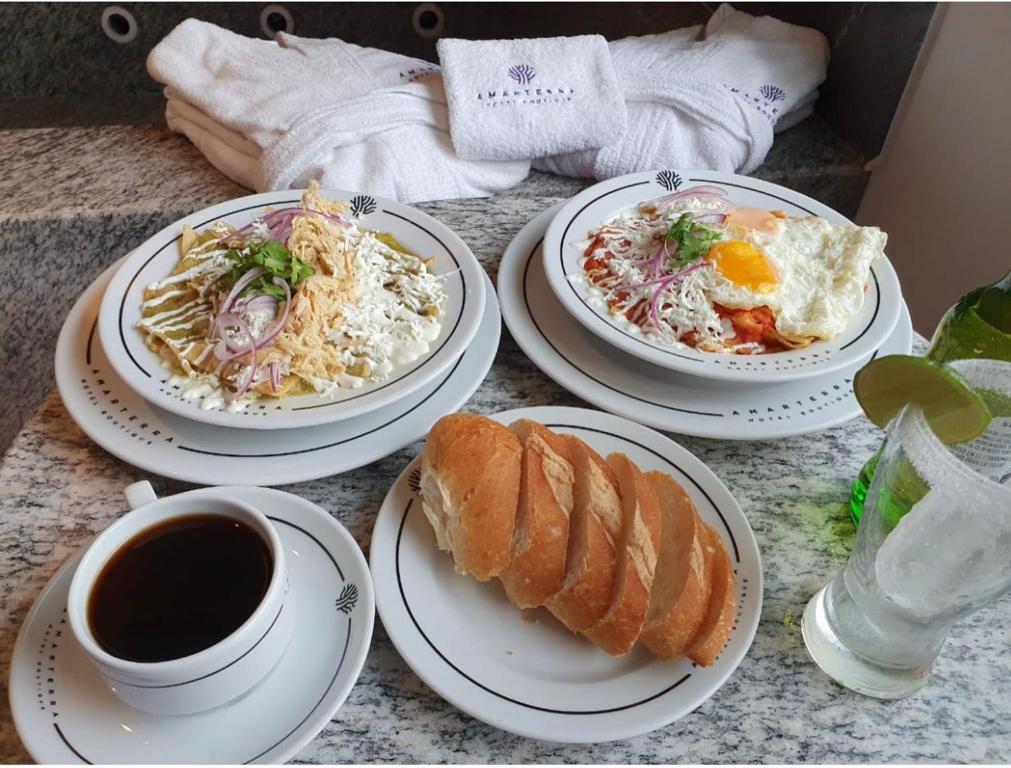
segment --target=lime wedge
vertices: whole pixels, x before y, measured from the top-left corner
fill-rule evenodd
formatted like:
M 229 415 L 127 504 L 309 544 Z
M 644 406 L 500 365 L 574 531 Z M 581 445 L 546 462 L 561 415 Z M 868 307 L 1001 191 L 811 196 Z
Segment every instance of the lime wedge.
M 911 403 L 920 407 L 932 431 L 944 444 L 955 444 L 972 440 L 985 432 L 990 422 L 991 415 L 981 396 L 967 385 L 955 372 L 941 364 L 925 358 L 903 355 L 890 355 L 873 360 L 857 372 L 853 383 L 855 396 L 867 416 L 875 425 L 884 428 L 904 406 Z

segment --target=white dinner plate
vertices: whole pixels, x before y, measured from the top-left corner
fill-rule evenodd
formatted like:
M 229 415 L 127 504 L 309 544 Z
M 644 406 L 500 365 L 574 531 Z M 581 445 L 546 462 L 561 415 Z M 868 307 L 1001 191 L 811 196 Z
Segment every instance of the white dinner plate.
M 705 378 L 752 383 L 780 382 L 825 374 L 867 359 L 885 342 L 900 318 L 903 302 L 897 275 L 885 256 L 875 260 L 862 307 L 839 336 L 829 341 L 817 341 L 803 349 L 752 355 L 708 353 L 682 345 L 665 345 L 646 335 L 630 332 L 614 323 L 605 307 L 588 302 L 585 282 L 573 283 L 568 276 L 582 274 L 580 243 L 586 241 L 590 232 L 618 213 L 632 209 L 643 202 L 697 185 L 708 184 L 723 187 L 734 204 L 758 208 L 782 210 L 793 216 L 816 215 L 837 223 L 850 223 L 845 217 L 815 200 L 775 184 L 743 176 L 712 171 L 650 171 L 621 176 L 598 183 L 575 196 L 560 209 L 544 233 L 544 269 L 555 296 L 580 323 L 609 344 L 653 364 L 675 371 Z
M 10 673 L 10 698 L 14 723 L 27 750 L 38 763 L 160 763 L 281 763 L 291 758 L 317 735 L 334 717 L 359 676 L 370 645 L 374 619 L 374 597 L 369 571 L 359 546 L 345 528 L 319 507 L 299 497 L 272 489 L 235 487 L 194 490 L 189 494 L 225 494 L 253 504 L 272 520 L 285 546 L 296 556 L 289 557 L 290 603 L 297 613 L 291 643 L 277 666 L 251 692 L 232 703 L 207 712 L 184 716 L 161 716 L 142 713 L 125 705 L 108 689 L 73 638 L 66 621 L 66 604 L 70 583 L 83 550 L 69 559 L 47 584 L 26 617 L 15 644 Z
M 459 409 L 483 381 L 493 361 L 498 346 L 501 324 L 495 293 L 485 274 L 487 304 L 475 341 L 447 371 L 416 392 L 382 409 L 336 423 L 298 429 L 261 431 L 231 429 L 192 421 L 152 405 L 127 387 L 109 363 L 99 335 L 94 331 L 103 289 L 117 267 L 113 266 L 86 290 L 67 317 L 58 341 L 55 360 L 56 383 L 69 415 L 93 441 L 123 461 L 164 476 L 199 484 L 278 485 L 335 475 L 378 460 L 424 436 L 439 416 Z
M 217 426 L 261 430 L 314 426 L 355 417 L 394 403 L 415 392 L 447 371 L 470 345 L 483 319 L 486 296 L 485 273 L 467 246 L 454 232 L 428 215 L 398 202 L 344 191 L 323 191 L 331 199 L 350 199 L 360 227 L 393 234 L 404 247 L 425 258 L 434 258 L 433 273 L 445 276 L 442 283 L 447 295 L 440 334 L 428 353 L 412 363 L 397 367 L 388 380 L 342 391 L 332 398 L 309 394 L 273 400 L 264 399 L 240 412 L 201 407 L 199 400 L 181 398 L 180 390 L 169 383 L 170 371 L 163 367 L 161 358 L 147 347 L 139 327 L 144 290 L 150 283 L 168 276 L 179 261 L 179 241 L 184 223 L 200 231 L 222 219 L 239 228 L 263 214 L 268 207 L 299 204 L 302 190 L 287 190 L 244 197 L 204 209 L 170 225 L 136 248 L 110 281 L 99 312 L 99 335 L 111 365 L 123 382 L 147 401 L 179 416 Z
M 400 654 L 424 682 L 457 708 L 491 725 L 524 736 L 554 742 L 590 743 L 629 738 L 660 728 L 699 707 L 728 679 L 749 649 L 759 621 L 762 598 L 762 574 L 758 544 L 737 502 L 712 471 L 686 450 L 650 429 L 608 414 L 576 408 L 538 407 L 504 412 L 492 417 L 506 424 L 518 418 L 534 419 L 560 432 L 575 434 L 601 453 L 624 452 L 644 470 L 669 472 L 688 492 L 703 519 L 718 531 L 732 560 L 737 578 L 737 614 L 728 644 L 712 667 L 700 668 L 685 658 L 673 663 L 658 662 L 641 646 L 624 658 L 612 658 L 582 638 L 569 632 L 544 609 L 524 612 L 509 603 L 499 583 L 482 583 L 455 572 L 451 555 L 436 548 L 435 536 L 412 489 L 417 487 L 420 457 L 409 463 L 387 495 L 374 528 L 370 554 L 378 610 L 385 628 Z
M 518 233 L 503 255 L 498 272 L 498 295 L 504 321 L 520 347 L 541 370 L 570 392 L 605 410 L 661 430 L 718 439 L 751 440 L 780 438 L 820 431 L 856 418 L 862 411 L 852 392 L 852 378 L 864 361 L 818 376 L 780 383 L 753 385 L 707 379 L 674 372 L 651 364 L 612 347 L 578 323 L 556 299 L 544 275 L 541 239 L 559 206 L 541 214 Z M 876 354 L 909 354 L 912 342 L 912 325 L 903 302 L 900 321 Z

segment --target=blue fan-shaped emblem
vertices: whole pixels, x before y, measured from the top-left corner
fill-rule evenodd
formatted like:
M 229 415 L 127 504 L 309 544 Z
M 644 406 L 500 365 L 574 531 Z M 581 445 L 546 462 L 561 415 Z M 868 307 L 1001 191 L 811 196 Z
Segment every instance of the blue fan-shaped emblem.
M 656 182 L 670 192 L 678 190 L 682 184 L 682 179 L 676 172 L 669 170 L 661 170 L 656 177 Z
M 348 583 L 343 588 L 338 599 L 336 600 L 335 605 L 336 609 L 346 615 L 350 615 L 357 602 L 358 596 L 357 586 L 352 583 Z
M 771 102 L 781 101 L 785 99 L 786 94 L 782 89 L 774 85 L 767 84 L 762 86 L 759 90 L 762 96 L 767 100 Z
M 536 73 L 533 67 L 527 64 L 520 64 L 510 67 L 508 70 L 509 77 L 519 84 L 524 85 L 529 84 L 535 77 Z
M 357 195 L 350 202 L 352 216 L 358 217 L 370 214 L 374 212 L 376 208 L 376 203 L 373 198 L 365 195 Z

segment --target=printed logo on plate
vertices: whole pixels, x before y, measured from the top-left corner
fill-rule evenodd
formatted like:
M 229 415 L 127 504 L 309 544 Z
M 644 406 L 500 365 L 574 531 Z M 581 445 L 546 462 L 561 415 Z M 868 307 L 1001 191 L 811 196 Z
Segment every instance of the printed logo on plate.
M 363 195 L 354 196 L 350 201 L 351 213 L 356 218 L 364 215 L 368 215 L 372 213 L 376 210 L 376 203 L 373 197 Z
M 656 182 L 663 187 L 669 192 L 677 191 L 681 186 L 683 181 L 680 175 L 671 170 L 661 170 L 656 177 Z

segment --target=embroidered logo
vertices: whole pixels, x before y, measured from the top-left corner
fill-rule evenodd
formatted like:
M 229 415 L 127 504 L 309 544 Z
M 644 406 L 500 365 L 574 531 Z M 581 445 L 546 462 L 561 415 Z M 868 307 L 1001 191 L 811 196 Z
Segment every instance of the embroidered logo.
M 356 604 L 358 597 L 358 591 L 356 586 L 352 583 L 347 583 L 341 591 L 339 598 L 335 602 L 336 609 L 346 615 L 350 615 Z
M 781 101 L 785 99 L 786 94 L 782 89 L 774 85 L 768 84 L 762 86 L 759 90 L 760 93 L 767 101 L 772 102 Z
M 673 192 L 678 190 L 682 183 L 682 179 L 676 172 L 669 170 L 661 170 L 656 177 L 656 182 L 663 187 L 669 192 Z
M 357 195 L 350 202 L 352 216 L 357 217 L 370 214 L 374 212 L 376 208 L 375 200 L 371 197 L 363 195 Z
M 765 116 L 774 124 L 779 118 L 779 108 L 773 104 L 786 99 L 786 92 L 778 86 L 770 84 L 763 85 L 758 89 L 757 94 L 723 83 L 726 88 L 733 94 L 751 104 L 757 111 Z
M 414 82 L 428 76 L 438 74 L 439 68 L 431 65 L 421 66 L 423 67 L 411 68 L 399 73 L 400 78 L 406 82 Z
M 508 74 L 510 78 L 520 85 L 526 85 L 530 83 L 534 80 L 536 73 L 533 67 L 527 64 L 519 64 L 513 66 L 508 69 Z

